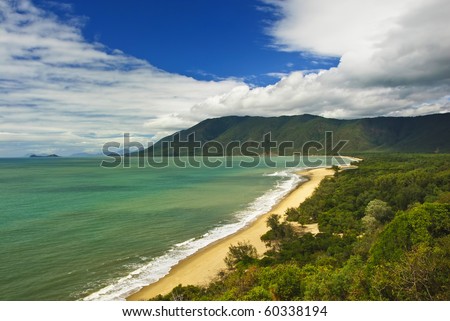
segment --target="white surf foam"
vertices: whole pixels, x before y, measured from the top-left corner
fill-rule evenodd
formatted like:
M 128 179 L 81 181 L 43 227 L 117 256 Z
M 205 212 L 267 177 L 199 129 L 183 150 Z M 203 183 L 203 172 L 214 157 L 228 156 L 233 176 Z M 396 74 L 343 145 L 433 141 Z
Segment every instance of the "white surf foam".
M 265 175 L 280 177 L 274 187 L 250 203 L 246 209 L 235 214 L 236 222 L 217 227 L 200 237 L 176 244 L 162 256 L 153 259 L 149 262 L 133 271 L 126 276 L 114 281 L 109 285 L 86 297 L 82 300 L 106 301 L 117 300 L 125 300 L 125 298 L 145 286 L 153 283 L 169 273 L 170 269 L 180 261 L 195 253 L 200 249 L 218 240 L 236 232 L 247 225 L 261 215 L 266 213 L 286 195 L 305 179 L 295 174 L 296 169 L 290 169 Z

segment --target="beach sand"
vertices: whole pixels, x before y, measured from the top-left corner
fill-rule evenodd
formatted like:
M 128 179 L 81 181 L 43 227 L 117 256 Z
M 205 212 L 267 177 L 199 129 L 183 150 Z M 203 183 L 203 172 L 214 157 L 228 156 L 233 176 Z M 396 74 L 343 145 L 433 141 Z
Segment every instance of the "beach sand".
M 226 268 L 224 261 L 230 245 L 237 245 L 238 242 L 243 242 L 247 241 L 256 247 L 259 256 L 267 250 L 264 243 L 259 238 L 268 231 L 266 224 L 267 218 L 272 214 L 278 214 L 283 215 L 287 209 L 293 207 L 295 208 L 307 198 L 311 196 L 324 177 L 334 174 L 331 169 L 323 168 L 318 168 L 299 172 L 300 175 L 305 176 L 309 179 L 294 190 L 283 199 L 268 212 L 257 219 L 248 226 L 233 234 L 217 241 L 196 252 L 196 253 L 181 261 L 171 269 L 169 273 L 158 281 L 143 288 L 136 293 L 128 297 L 127 300 L 147 300 L 161 294 L 168 294 L 172 289 L 180 284 L 185 285 L 205 285 L 215 278 L 220 271 Z

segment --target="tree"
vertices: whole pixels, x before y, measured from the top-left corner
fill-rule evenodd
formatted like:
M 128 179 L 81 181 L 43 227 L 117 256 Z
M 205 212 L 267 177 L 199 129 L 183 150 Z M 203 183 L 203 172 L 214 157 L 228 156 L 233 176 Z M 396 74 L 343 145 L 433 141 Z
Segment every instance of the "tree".
M 248 291 L 248 292 L 243 298 L 244 301 L 268 301 L 272 300 L 272 296 L 270 292 L 262 287 L 263 286 L 257 286 Z
M 450 204 L 426 203 L 424 204 L 417 204 L 405 212 L 399 212 L 392 221 L 388 223 L 375 242 L 371 250 L 371 258 L 374 263 L 379 264 L 383 262 L 396 261 L 407 251 L 411 251 L 412 247 L 422 243 L 426 245 L 432 245 L 435 238 L 443 237 L 450 234 Z
M 273 300 L 299 300 L 302 296 L 302 282 L 303 276 L 299 267 L 294 264 L 283 264 L 264 268 L 259 276 L 259 281 L 262 287 L 270 292 Z
M 280 215 L 276 214 L 271 214 L 267 220 L 266 224 L 270 229 L 274 231 L 278 231 L 280 226 Z
M 369 233 L 371 233 L 377 229 L 380 225 L 380 224 L 373 216 L 367 215 L 362 218 L 362 223 L 365 231 Z
M 404 254 L 398 262 L 389 262 L 385 264 L 377 266 L 372 280 L 372 284 L 374 299 L 403 300 L 448 300 L 450 291 L 448 286 L 449 282 L 448 272 L 450 267 L 449 252 L 449 247 L 444 244 L 450 240 L 447 236 L 441 243 L 434 247 L 431 247 L 425 244 L 420 244 Z
M 373 199 L 375 200 L 370 201 L 367 206 L 365 210 L 365 216 L 369 216 L 374 218 L 381 223 L 384 223 L 392 219 L 393 215 L 393 212 L 391 208 L 386 202 L 377 199 Z
M 339 171 L 340 169 L 340 167 L 336 165 L 332 165 L 331 169 L 333 170 L 336 175 Z
M 285 212 L 287 222 L 288 221 L 297 221 L 299 217 L 299 213 L 297 209 L 290 207 L 292 208 L 288 208 Z
M 266 224 L 270 229 L 268 232 L 261 236 L 261 240 L 265 242 L 267 247 L 273 246 L 273 250 L 277 249 L 280 244 L 280 242 L 292 240 L 296 234 L 293 228 L 288 222 L 284 222 L 280 223 L 280 215 L 276 214 L 271 214 L 267 220 Z
M 230 270 L 235 268 L 240 263 L 247 265 L 253 262 L 257 257 L 257 252 L 255 247 L 248 242 L 238 242 L 237 246 L 232 245 L 229 247 L 229 251 L 227 255 L 224 260 L 227 266 Z

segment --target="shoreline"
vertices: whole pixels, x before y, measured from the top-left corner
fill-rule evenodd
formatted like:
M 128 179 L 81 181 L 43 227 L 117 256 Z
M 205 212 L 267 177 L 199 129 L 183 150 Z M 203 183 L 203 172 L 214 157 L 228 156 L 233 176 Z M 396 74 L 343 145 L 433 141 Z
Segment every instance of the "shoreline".
M 169 273 L 156 282 L 146 286 L 125 299 L 132 301 L 147 300 L 161 294 L 168 294 L 172 289 L 180 284 L 185 285 L 205 285 L 215 278 L 220 271 L 226 268 L 225 264 L 223 260 L 228 252 L 230 245 L 235 245 L 239 242 L 247 241 L 254 245 L 259 256 L 263 255 L 266 250 L 265 244 L 260 239 L 261 235 L 267 232 L 266 220 L 272 214 L 284 215 L 286 209 L 293 207 L 298 207 L 306 198 L 310 197 L 323 179 L 328 176 L 333 175 L 333 171 L 329 168 L 315 168 L 304 170 L 296 173 L 309 179 L 302 183 L 289 193 L 268 212 L 260 216 L 247 226 L 236 232 L 212 243 L 186 258 L 182 260 L 172 267 Z

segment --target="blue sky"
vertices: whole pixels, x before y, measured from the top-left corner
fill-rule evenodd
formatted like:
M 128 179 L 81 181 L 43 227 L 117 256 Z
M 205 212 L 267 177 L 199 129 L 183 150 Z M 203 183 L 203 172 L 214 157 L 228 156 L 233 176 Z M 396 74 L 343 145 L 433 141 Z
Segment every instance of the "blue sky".
M 283 75 L 296 70 L 307 70 L 328 69 L 337 65 L 340 57 L 327 56 L 321 57 L 312 57 L 299 52 L 280 51 L 272 45 L 272 40 L 265 30 L 277 19 L 278 14 L 272 5 L 258 0 L 164 0 L 93 1 L 83 0 L 67 0 L 65 6 L 59 6 L 52 2 L 39 0 L 35 2 L 39 7 L 53 11 L 63 19 L 75 16 L 81 19 L 83 36 L 89 41 L 102 43 L 110 48 L 117 48 L 129 55 L 149 61 L 152 65 L 168 72 L 190 76 L 200 80 L 216 80 L 234 77 L 254 85 L 262 85 L 273 84 Z
M 413 116 L 450 112 L 450 29 L 448 25 L 449 0 L 241 0 L 88 1 L 82 0 L 51 1 L 47 0 L 0 0 L 0 157 L 23 156 L 29 153 L 54 153 L 65 155 L 81 152 L 98 153 L 104 143 L 113 140 L 120 141 L 125 133 L 144 144 L 193 125 L 207 118 L 235 115 L 271 116 L 309 114 L 344 119 L 381 116 Z

